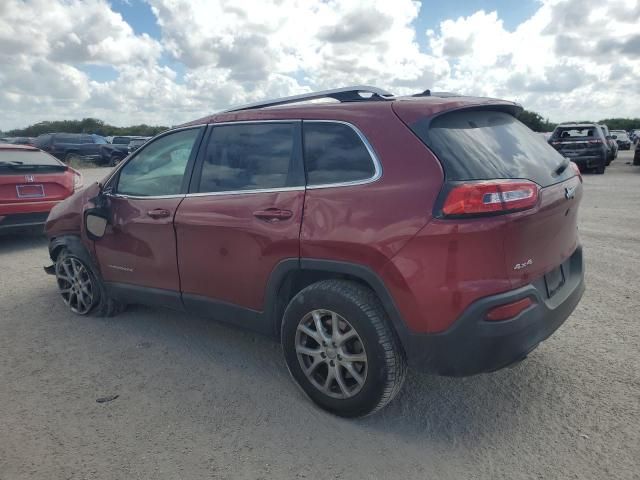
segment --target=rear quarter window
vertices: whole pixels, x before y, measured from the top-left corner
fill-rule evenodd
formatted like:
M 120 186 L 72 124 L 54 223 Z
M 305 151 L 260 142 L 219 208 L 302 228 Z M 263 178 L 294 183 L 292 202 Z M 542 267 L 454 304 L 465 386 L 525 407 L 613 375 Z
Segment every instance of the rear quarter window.
M 430 121 L 426 119 L 417 122 L 410 127 L 414 132 L 435 154 L 441 162 L 448 181 L 488 180 L 493 179 L 527 179 L 535 182 L 544 187 L 565 180 L 573 175 L 572 170 L 568 168 L 560 175 L 555 172 L 566 160 L 540 136 L 536 134 L 510 114 L 498 111 L 476 110 L 462 110 L 441 115 Z
M 308 186 L 317 186 L 362 181 L 373 178 L 376 173 L 374 161 L 369 151 L 356 131 L 350 126 L 338 123 L 305 121 L 303 126 L 304 138 L 304 154 Z

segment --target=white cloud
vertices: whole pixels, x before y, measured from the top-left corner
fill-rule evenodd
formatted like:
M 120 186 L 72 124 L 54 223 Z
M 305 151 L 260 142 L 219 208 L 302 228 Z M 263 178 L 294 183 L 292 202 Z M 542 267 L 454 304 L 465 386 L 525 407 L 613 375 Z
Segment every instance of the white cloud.
M 146 123 L 174 125 L 238 103 L 351 84 L 368 83 L 405 95 L 427 88 L 514 99 L 554 120 L 616 116 L 638 116 L 639 104 L 628 95 L 640 73 L 640 0 L 541 0 L 538 12 L 511 32 L 495 12 L 478 11 L 466 17 L 445 20 L 435 29 L 427 32 L 415 31 L 421 3 L 409 0 L 330 0 L 319 2 L 303 0 L 263 0 L 250 3 L 224 0 L 148 0 L 163 35 L 159 40 L 135 33 L 106 0 L 4 0 L 0 2 L 0 106 L 5 114 L 0 119 L 0 129 L 16 127 L 44 119 L 96 116 L 117 124 Z M 99 81 L 83 72 L 91 65 L 108 65 L 116 72 L 116 79 Z

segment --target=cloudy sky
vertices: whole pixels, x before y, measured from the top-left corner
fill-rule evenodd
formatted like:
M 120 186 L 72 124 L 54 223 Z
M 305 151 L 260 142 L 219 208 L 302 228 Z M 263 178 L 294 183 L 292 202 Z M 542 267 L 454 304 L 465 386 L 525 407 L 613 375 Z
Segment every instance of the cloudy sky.
M 372 84 L 402 95 L 428 89 L 513 99 L 555 121 L 618 116 L 640 116 L 640 0 L 361 0 L 109 0 L 0 0 L 0 128 L 5 130 L 47 119 L 97 117 L 117 125 L 142 123 L 174 125 L 239 103 L 352 84 Z

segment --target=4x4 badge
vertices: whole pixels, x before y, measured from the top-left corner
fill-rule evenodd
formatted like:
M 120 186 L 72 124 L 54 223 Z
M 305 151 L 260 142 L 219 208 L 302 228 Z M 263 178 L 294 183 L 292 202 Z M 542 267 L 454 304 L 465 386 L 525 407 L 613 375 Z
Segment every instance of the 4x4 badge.
M 567 200 L 571 199 L 575 197 L 575 193 L 577 188 L 577 186 L 572 186 L 574 187 L 565 187 L 565 196 Z

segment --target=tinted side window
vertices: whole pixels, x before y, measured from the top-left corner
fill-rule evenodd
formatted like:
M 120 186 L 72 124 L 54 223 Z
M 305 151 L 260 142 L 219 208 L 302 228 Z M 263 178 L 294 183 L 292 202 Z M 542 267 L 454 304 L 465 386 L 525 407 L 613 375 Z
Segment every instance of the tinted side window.
M 151 143 L 141 150 L 120 170 L 118 183 L 116 191 L 120 194 L 136 196 L 158 196 L 180 194 L 185 170 L 196 140 L 201 129 L 197 128 L 178 131 L 164 136 Z
M 299 152 L 299 145 L 296 134 L 299 130 L 299 123 L 252 123 L 248 124 L 226 125 L 214 126 L 202 166 L 198 192 L 217 192 L 280 188 L 304 185 L 304 174 Z
M 56 134 L 55 137 L 55 142 L 58 143 L 81 144 L 82 142 L 81 138 L 83 136 L 79 134 L 68 134 L 62 133 L 60 134 Z
M 51 134 L 44 134 L 38 136 L 35 141 L 35 146 L 40 149 L 47 147 L 50 144 L 52 136 Z
M 373 161 L 369 152 L 356 132 L 347 125 L 335 123 L 309 122 L 304 122 L 304 154 L 307 173 L 307 181 L 309 185 L 318 185 L 338 183 L 370 179 L 375 175 L 375 169 Z

